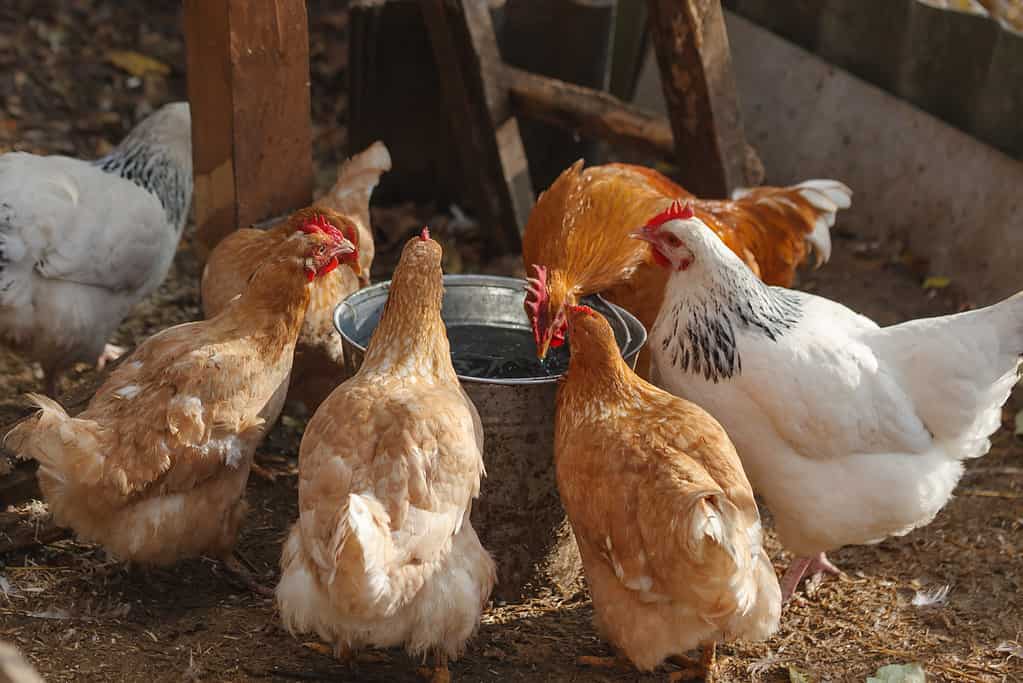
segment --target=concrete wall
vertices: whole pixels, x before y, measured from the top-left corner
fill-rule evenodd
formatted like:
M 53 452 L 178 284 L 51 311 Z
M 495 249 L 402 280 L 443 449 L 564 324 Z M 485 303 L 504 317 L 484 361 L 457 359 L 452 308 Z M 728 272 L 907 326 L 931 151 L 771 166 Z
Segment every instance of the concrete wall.
M 814 177 L 834 177 L 848 183 L 855 193 L 847 224 L 858 233 L 883 238 L 898 236 L 907 240 L 913 255 L 931 259 L 931 272 L 966 282 L 976 303 L 984 303 L 1023 289 L 1023 164 L 898 99 L 737 16 L 728 13 L 728 28 L 747 137 L 763 158 L 769 184 L 787 184 Z M 640 106 L 665 111 L 654 60 L 647 59 L 635 97 Z

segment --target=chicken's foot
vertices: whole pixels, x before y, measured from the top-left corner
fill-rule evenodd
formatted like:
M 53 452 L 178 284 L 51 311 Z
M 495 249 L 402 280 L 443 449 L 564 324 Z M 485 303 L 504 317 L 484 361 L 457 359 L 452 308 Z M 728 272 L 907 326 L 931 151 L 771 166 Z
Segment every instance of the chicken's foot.
M 447 654 L 439 650 L 435 650 L 433 658 L 433 667 L 421 667 L 417 672 L 432 683 L 450 683 L 451 678 L 448 666 L 448 659 Z
M 260 583 L 256 578 L 253 571 L 243 565 L 241 560 L 236 553 L 220 559 L 222 566 L 231 574 L 243 585 L 250 590 L 258 595 L 271 598 L 274 597 L 274 590 L 271 588 Z
M 601 668 L 630 670 L 633 668 L 630 661 L 626 658 L 621 656 L 591 656 L 585 655 L 577 657 L 577 664 L 581 666 L 596 668 Z
M 702 646 L 700 661 L 682 655 L 671 656 L 668 661 L 680 667 L 681 671 L 671 672 L 667 680 L 673 683 L 683 681 L 702 680 L 706 683 L 711 683 L 714 679 L 713 673 L 716 662 L 716 643 L 712 643 Z
M 787 602 L 795 591 L 804 576 L 815 577 L 825 574 L 840 575 L 841 571 L 827 559 L 826 555 L 822 552 L 815 557 L 800 557 L 793 560 L 781 581 L 782 595 L 783 602 Z
M 103 351 L 98 358 L 96 364 L 97 371 L 102 371 L 108 363 L 118 359 L 126 352 L 127 348 L 111 344 L 106 344 Z

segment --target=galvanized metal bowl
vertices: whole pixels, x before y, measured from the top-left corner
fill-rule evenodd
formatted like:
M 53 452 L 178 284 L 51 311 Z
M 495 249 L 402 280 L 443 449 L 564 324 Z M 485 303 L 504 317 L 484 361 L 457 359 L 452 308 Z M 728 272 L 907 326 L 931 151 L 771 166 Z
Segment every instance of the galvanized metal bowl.
M 516 379 L 494 379 L 459 376 L 464 388 L 478 409 L 485 432 L 485 462 L 488 476 L 472 519 L 483 541 L 498 562 L 500 579 L 496 593 L 499 599 L 516 599 L 530 592 L 525 587 L 541 582 L 572 593 L 580 576 L 577 553 L 558 500 L 554 476 L 553 455 L 555 398 L 558 376 Z M 442 317 L 447 325 L 472 324 L 531 329 L 524 311 L 525 280 L 487 275 L 445 275 Z M 334 323 L 343 340 L 346 371 L 349 376 L 357 371 L 387 299 L 389 281 L 357 291 L 336 307 Z M 594 295 L 582 300 L 609 320 L 624 358 L 633 368 L 647 336 L 643 325 L 627 311 Z

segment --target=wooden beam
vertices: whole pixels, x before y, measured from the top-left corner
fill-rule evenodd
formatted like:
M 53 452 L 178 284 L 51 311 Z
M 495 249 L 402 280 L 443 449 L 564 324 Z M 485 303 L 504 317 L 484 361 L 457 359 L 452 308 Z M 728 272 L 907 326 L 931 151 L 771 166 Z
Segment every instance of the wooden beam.
M 508 66 L 505 71 L 514 109 L 521 117 L 541 120 L 579 135 L 601 140 L 657 157 L 673 158 L 675 149 L 671 127 L 666 120 L 630 105 L 609 94 L 538 75 Z
M 429 31 L 435 59 L 441 78 L 443 100 L 459 137 L 455 139 L 454 150 L 460 156 L 464 181 L 473 193 L 477 210 L 491 229 L 494 238 L 488 246 L 490 255 L 520 251 L 521 234 L 533 204 L 534 197 L 517 122 L 510 114 L 509 96 L 503 78 L 503 69 L 492 22 L 486 0 L 422 0 L 423 16 Z
M 185 0 L 185 27 L 189 101 L 191 105 L 197 248 L 201 259 L 229 232 L 312 203 L 313 184 L 307 15 L 304 0 Z
M 747 149 L 743 131 L 723 14 L 719 0 L 648 0 L 650 28 L 659 64 L 663 89 L 675 141 L 679 178 L 684 186 L 698 196 L 727 197 L 734 188 L 747 185 Z

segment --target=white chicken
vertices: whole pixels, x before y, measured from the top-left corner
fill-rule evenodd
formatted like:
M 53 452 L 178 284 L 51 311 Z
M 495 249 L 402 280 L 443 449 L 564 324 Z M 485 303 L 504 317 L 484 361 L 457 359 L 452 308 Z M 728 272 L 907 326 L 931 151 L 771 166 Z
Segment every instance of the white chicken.
M 811 294 L 763 284 L 687 206 L 678 205 L 666 216 L 634 234 L 653 245 L 671 271 L 665 302 L 650 335 L 655 383 L 704 407 L 722 423 L 735 444 L 749 478 L 770 508 L 782 543 L 798 556 L 781 582 L 787 598 L 806 572 L 837 571 L 823 553 L 847 544 L 875 543 L 929 523 L 947 502 L 963 471 L 963 460 L 984 455 L 990 447 L 989 436 L 1000 427 L 1001 409 L 1017 380 L 1023 344 L 1023 292 L 987 308 L 953 315 L 915 320 L 885 328 L 839 304 Z
M 457 657 L 476 628 L 495 581 L 495 562 L 482 546 L 469 519 L 473 499 L 479 494 L 483 465 L 483 432 L 477 411 L 461 387 L 451 363 L 449 345 L 440 313 L 442 297 L 441 247 L 424 232 L 405 246 L 391 285 L 386 306 L 358 373 L 333 391 L 318 408 L 303 434 L 299 458 L 299 517 L 283 548 L 277 601 L 284 624 L 293 633 L 313 632 L 334 645 L 337 656 L 347 658 L 363 646 L 388 647 L 404 645 L 411 654 L 435 654 L 434 682 L 448 681 L 447 659 Z
M 137 302 L 154 291 L 163 282 L 174 256 L 188 213 L 193 189 L 189 104 L 181 102 L 165 105 L 140 123 L 109 155 L 94 161 L 19 153 L 0 154 L 0 339 L 40 363 L 47 377 L 46 392 L 54 396 L 60 372 L 77 361 L 103 364 L 123 351 L 106 343 L 112 333 Z

